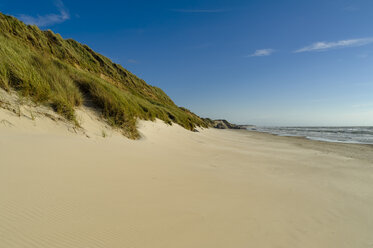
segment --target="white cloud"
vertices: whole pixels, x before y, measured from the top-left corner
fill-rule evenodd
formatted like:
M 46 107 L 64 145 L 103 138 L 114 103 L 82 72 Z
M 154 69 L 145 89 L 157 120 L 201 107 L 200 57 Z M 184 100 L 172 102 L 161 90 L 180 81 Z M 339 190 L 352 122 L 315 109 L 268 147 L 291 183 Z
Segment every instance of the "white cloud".
M 39 16 L 35 17 L 23 14 L 18 16 L 20 20 L 21 20 L 27 24 L 31 24 L 36 25 L 40 27 L 50 26 L 59 23 L 61 23 L 71 18 L 68 11 L 61 0 L 55 0 L 55 4 L 59 12 L 58 14 L 48 14 L 43 16 Z
M 134 59 L 129 59 L 128 58 L 127 63 L 134 64 L 140 63 L 136 60 Z
M 367 53 L 361 53 L 363 54 L 358 54 L 357 57 L 361 59 L 365 59 L 369 57 L 369 54 Z
M 360 8 L 358 6 L 350 5 L 348 6 L 347 6 L 344 8 L 343 9 L 344 11 L 351 12 L 355 12 L 360 10 Z
M 306 52 L 317 51 L 324 51 L 336 48 L 350 47 L 354 47 L 367 45 L 371 43 L 373 43 L 373 38 L 363 38 L 359 39 L 355 39 L 343 40 L 332 42 L 317 42 L 310 45 L 294 51 L 296 53 Z
M 254 57 L 267 56 L 271 55 L 274 51 L 273 49 L 261 49 L 257 50 L 252 54 L 247 57 Z
M 367 102 L 369 103 L 361 103 L 352 105 L 353 108 L 371 108 L 373 105 L 373 103 L 371 102 Z
M 225 12 L 228 10 L 220 9 L 171 9 L 171 11 L 185 13 L 218 13 Z

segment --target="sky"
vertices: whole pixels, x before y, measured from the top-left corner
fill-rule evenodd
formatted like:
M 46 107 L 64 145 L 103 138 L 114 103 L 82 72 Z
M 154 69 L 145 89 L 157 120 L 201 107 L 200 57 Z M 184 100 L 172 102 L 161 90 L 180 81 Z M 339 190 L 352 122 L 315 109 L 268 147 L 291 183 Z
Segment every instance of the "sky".
M 177 105 L 186 107 L 202 117 L 223 118 L 235 123 L 274 126 L 330 126 L 373 125 L 373 1 L 369 0 L 282 0 L 207 0 L 111 1 L 36 0 L 28 1 L 0 0 L 0 11 L 19 18 L 27 23 L 38 25 L 42 29 L 50 29 L 66 38 L 72 38 L 90 47 L 120 64 L 150 84 L 162 88 L 174 101 Z

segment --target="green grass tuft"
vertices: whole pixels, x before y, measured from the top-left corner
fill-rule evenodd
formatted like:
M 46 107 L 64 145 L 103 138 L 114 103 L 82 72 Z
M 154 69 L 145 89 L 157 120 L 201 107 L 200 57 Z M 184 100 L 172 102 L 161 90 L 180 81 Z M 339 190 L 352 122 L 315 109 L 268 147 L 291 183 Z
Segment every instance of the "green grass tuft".
M 0 13 L 0 87 L 6 90 L 15 89 L 23 96 L 29 97 L 35 102 L 51 106 L 55 111 L 71 121 L 77 123 L 74 108 L 86 102 L 90 102 L 102 111 L 102 116 L 113 126 L 121 128 L 126 136 L 135 139 L 140 137 L 136 127 L 136 119 L 151 120 L 160 119 L 169 124 L 177 123 L 189 130 L 193 130 L 198 126 L 207 127 L 209 122 L 199 117 L 188 110 L 177 106 L 161 89 L 149 85 L 119 65 L 112 62 L 107 58 L 95 52 L 87 46 L 70 39 L 65 40 L 58 34 L 54 34 L 51 30 L 43 31 L 35 26 L 26 25 L 15 18 Z

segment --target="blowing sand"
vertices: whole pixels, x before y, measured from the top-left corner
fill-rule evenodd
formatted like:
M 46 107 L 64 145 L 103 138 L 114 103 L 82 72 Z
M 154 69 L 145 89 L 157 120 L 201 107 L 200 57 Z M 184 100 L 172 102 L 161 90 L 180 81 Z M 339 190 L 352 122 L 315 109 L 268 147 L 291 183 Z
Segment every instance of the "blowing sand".
M 0 247 L 13 248 L 148 248 L 211 248 L 283 247 L 342 248 L 373 247 L 373 148 L 368 146 L 335 144 L 292 138 L 277 137 L 270 135 L 245 131 L 230 131 L 206 129 L 196 133 L 187 131 L 178 126 L 168 126 L 161 122 L 140 122 L 140 130 L 144 138 L 136 142 L 129 140 L 97 121 L 92 113 L 85 109 L 80 111 L 82 124 L 87 130 L 79 134 L 64 124 L 39 115 L 33 120 L 24 116 L 20 117 L 6 110 L 0 110 Z

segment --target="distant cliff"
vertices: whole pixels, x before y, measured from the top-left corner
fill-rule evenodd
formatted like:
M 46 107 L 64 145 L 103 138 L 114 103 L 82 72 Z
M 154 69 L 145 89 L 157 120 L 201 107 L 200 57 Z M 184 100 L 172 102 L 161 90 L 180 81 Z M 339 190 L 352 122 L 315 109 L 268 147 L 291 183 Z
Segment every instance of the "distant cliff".
M 239 125 L 233 124 L 224 119 L 212 120 L 208 118 L 207 118 L 205 119 L 204 119 L 207 124 L 208 122 L 209 126 L 211 126 L 218 129 L 245 129 L 249 127 L 254 127 L 251 125 Z

